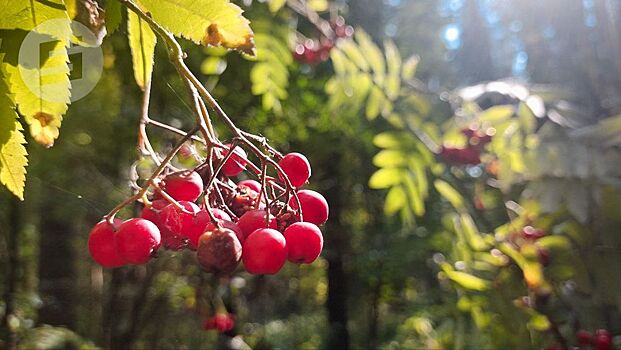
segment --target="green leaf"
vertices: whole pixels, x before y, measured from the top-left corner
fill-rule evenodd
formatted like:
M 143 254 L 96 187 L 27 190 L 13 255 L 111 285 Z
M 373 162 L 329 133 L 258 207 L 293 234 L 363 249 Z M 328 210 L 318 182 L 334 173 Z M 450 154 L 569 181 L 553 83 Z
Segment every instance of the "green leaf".
M 31 30 L 43 22 L 54 19 L 69 19 L 63 0 L 30 1 L 20 0 L 0 0 L 0 29 L 12 29 Z
M 434 185 L 437 191 L 447 200 L 453 205 L 453 207 L 459 211 L 463 211 L 465 209 L 463 197 L 448 183 L 442 180 L 438 179 L 434 181 Z
M 390 131 L 388 132 L 384 132 L 379 134 L 374 137 L 373 142 L 377 147 L 384 148 L 405 148 L 410 146 L 414 144 L 414 136 L 408 133 L 404 132 L 394 132 Z
M 317 12 L 321 12 L 326 11 L 329 9 L 329 4 L 327 0 L 308 0 L 307 2 L 307 6 L 312 10 Z
M 410 207 L 416 216 L 420 216 L 424 215 L 425 211 L 424 202 L 422 196 L 418 187 L 411 173 L 403 177 L 403 182 L 405 185 L 410 203 Z
M 406 205 L 407 201 L 406 194 L 401 186 L 395 186 L 390 189 L 385 199 L 384 208 L 384 212 L 387 216 L 391 216 L 400 210 Z
M 155 20 L 176 35 L 204 45 L 221 46 L 231 49 L 235 49 L 251 55 L 255 55 L 255 48 L 252 31 L 248 20 L 242 16 L 243 10 L 228 0 L 139 0 L 140 4 L 152 15 Z
M 548 318 L 544 315 L 540 314 L 535 314 L 537 315 L 532 316 L 530 320 L 528 321 L 527 326 L 528 328 L 533 330 L 542 332 L 546 331 L 550 328 L 551 324 Z
M 369 95 L 369 98 L 367 102 L 366 111 L 366 116 L 369 120 L 373 120 L 378 116 L 385 101 L 385 98 L 383 92 L 377 86 L 373 86 Z
M 460 215 L 460 223 L 467 241 L 473 250 L 478 251 L 482 251 L 486 250 L 490 248 L 483 238 L 480 234 L 477 227 L 472 218 L 469 214 L 465 213 Z
M 360 70 L 365 71 L 369 71 L 369 65 L 365 57 L 362 52 L 363 52 L 353 41 L 349 40 L 340 40 L 338 46 L 338 48 L 344 52 L 347 56 Z
M 203 74 L 208 75 L 220 75 L 226 70 L 227 66 L 227 61 L 219 57 L 207 57 L 202 63 L 200 69 Z
M 368 66 L 370 66 L 375 74 L 375 79 L 378 83 L 382 84 L 385 74 L 385 65 L 384 56 L 379 48 L 373 41 L 369 35 L 361 28 L 357 28 L 355 32 L 355 36 L 358 43 L 359 48 L 360 52 L 364 53 L 365 62 L 368 62 Z
M 537 240 L 537 244 L 547 249 L 552 250 L 567 250 L 571 248 L 571 243 L 569 239 L 565 236 L 555 235 L 550 235 L 541 238 Z
M 401 57 L 399 51 L 394 42 L 390 40 L 385 40 L 384 45 L 387 66 L 389 75 L 396 76 L 398 78 L 400 74 L 401 68 Z
M 8 77 L 11 92 L 19 113 L 23 116 L 30 127 L 30 133 L 37 142 L 48 147 L 52 146 L 59 134 L 59 130 L 62 120 L 62 116 L 66 111 L 70 102 L 70 86 L 68 61 L 69 61 L 66 47 L 71 33 L 70 22 L 66 21 L 54 26 L 54 33 L 63 37 L 54 37 L 58 40 L 47 40 L 46 52 L 55 53 L 42 62 L 36 57 L 27 56 L 18 62 L 19 49 L 25 36 L 25 32 L 17 31 L 4 31 L 0 32 L 2 43 L 1 51 L 6 53 L 6 58 L 1 67 Z
M 28 163 L 26 150 L 24 146 L 26 141 L 22 133 L 22 125 L 17 121 L 18 116 L 15 110 L 12 102 L 8 95 L 9 91 L 3 76 L 0 71 L 0 182 L 4 185 L 16 196 L 22 200 L 24 199 L 24 190 L 26 178 L 26 167 Z
M 286 0 L 269 0 L 268 5 L 269 9 L 272 13 L 276 12 L 282 8 L 286 3 Z
M 374 189 L 383 189 L 391 187 L 401 183 L 402 177 L 402 170 L 394 168 L 383 168 L 374 173 L 369 180 L 369 186 Z
M 409 80 L 413 79 L 416 73 L 416 72 L 420 58 L 419 56 L 414 55 L 410 57 L 403 63 L 402 74 L 402 78 L 405 80 Z
M 389 149 L 391 150 L 383 150 L 376 154 L 373 159 L 373 164 L 378 167 L 384 168 L 389 167 L 397 167 L 402 166 L 407 163 L 407 158 L 405 154 L 399 150 L 395 150 Z
M 133 69 L 135 79 L 139 87 L 144 91 L 146 82 L 150 81 L 152 75 L 154 63 L 154 53 L 157 40 L 156 36 L 148 24 L 132 11 L 128 9 L 128 36 L 130 49 L 132 56 Z
M 122 20 L 122 6 L 118 0 L 106 0 L 105 15 L 105 23 L 108 36 L 109 35 L 113 34 L 118 28 Z
M 503 105 L 491 107 L 483 111 L 477 116 L 480 121 L 485 121 L 493 124 L 504 121 L 508 119 L 513 115 L 514 111 L 514 107 L 510 105 Z
M 447 277 L 462 287 L 469 290 L 482 291 L 488 290 L 490 286 L 490 282 L 478 277 L 464 272 L 448 270 L 445 270 Z

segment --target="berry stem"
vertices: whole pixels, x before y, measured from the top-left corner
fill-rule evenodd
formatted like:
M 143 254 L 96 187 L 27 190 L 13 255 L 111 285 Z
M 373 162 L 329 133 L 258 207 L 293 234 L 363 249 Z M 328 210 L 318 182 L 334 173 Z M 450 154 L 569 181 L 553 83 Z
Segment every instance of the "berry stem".
M 195 88 L 189 88 L 191 96 L 196 99 L 196 91 L 215 112 L 221 120 L 239 141 L 248 147 L 262 162 L 264 161 L 275 168 L 282 177 L 284 181 L 287 191 L 292 193 L 295 199 L 298 208 L 297 210 L 301 220 L 302 217 L 301 205 L 297 194 L 288 177 L 276 161 L 264 153 L 247 138 L 247 133 L 243 132 L 236 126 L 211 94 L 188 68 L 184 61 L 185 54 L 173 34 L 168 31 L 159 24 L 148 14 L 139 7 L 131 0 L 121 0 L 119 1 L 147 22 L 150 26 L 163 40 L 168 50 L 169 59 L 188 86 L 192 86 Z M 204 122 L 210 133 L 214 132 L 211 122 L 206 115 L 200 112 L 200 107 L 196 111 L 197 115 L 202 116 Z M 168 155 L 162 164 L 166 164 L 173 158 L 169 155 L 177 152 L 176 150 Z M 254 136 L 253 139 L 257 140 L 261 136 Z M 196 102 L 194 106 L 199 105 L 202 102 Z M 199 123 L 198 129 L 204 124 Z M 264 172 L 261 176 L 267 176 Z
M 112 225 L 115 216 L 118 212 L 126 206 L 132 203 L 143 196 L 147 191 L 149 187 L 153 184 L 155 180 L 164 170 L 168 164 L 176 154 L 183 144 L 193 135 L 199 130 L 199 126 L 195 126 L 195 127 L 179 140 L 171 152 L 168 153 L 161 163 L 149 178 L 146 182 L 144 186 L 138 192 L 126 199 L 115 207 L 106 215 L 103 217 Z

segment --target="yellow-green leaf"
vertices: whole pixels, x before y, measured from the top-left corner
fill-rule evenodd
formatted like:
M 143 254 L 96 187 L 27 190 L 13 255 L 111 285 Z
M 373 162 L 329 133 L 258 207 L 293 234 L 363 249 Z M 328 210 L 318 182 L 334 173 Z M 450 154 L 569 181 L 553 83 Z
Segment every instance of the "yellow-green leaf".
M 241 51 L 254 56 L 255 47 L 252 32 L 248 20 L 242 16 L 243 10 L 228 0 L 139 0 L 140 4 L 152 15 L 155 20 L 176 35 L 205 45 L 220 46 Z
M 286 0 L 269 0 L 268 5 L 270 11 L 272 12 L 276 12 L 282 8 L 286 3 Z
M 21 56 L 18 64 L 19 49 L 24 39 L 24 35 L 20 35 L 17 31 L 6 31 L 1 34 L 2 44 L 1 50 L 7 54 L 7 58 L 2 64 L 2 69 L 8 78 L 11 93 L 19 113 L 24 116 L 30 128 L 30 133 L 38 143 L 50 147 L 58 136 L 63 114 L 67 111 L 70 100 L 70 86 L 68 60 L 66 45 L 69 41 L 71 30 L 69 21 L 56 23 L 53 29 L 56 40 L 47 42 L 45 46 L 45 53 L 49 54 L 47 60 L 39 60 L 39 56 L 25 55 Z
M 381 189 L 388 188 L 400 183 L 402 178 L 402 172 L 400 169 L 390 168 L 383 168 L 374 173 L 369 180 L 369 186 L 374 189 Z
M 317 12 L 321 12 L 326 11 L 329 9 L 329 4 L 327 0 L 308 0 L 307 2 L 307 6 L 312 10 Z
M 26 167 L 28 163 L 26 150 L 24 146 L 26 142 L 22 132 L 21 124 L 17 120 L 18 116 L 14 108 L 13 103 L 8 95 L 8 88 L 1 74 L 0 75 L 0 182 L 5 186 L 16 196 L 22 200 L 24 191 L 26 176 Z
M 402 74 L 402 76 L 404 80 L 409 80 L 413 78 L 414 78 L 420 59 L 419 56 L 414 55 L 410 57 L 403 63 Z
M 0 0 L 0 29 L 12 29 L 31 30 L 40 24 L 48 20 L 57 19 L 69 19 L 64 4 L 62 0 L 31 1 L 19 0 Z
M 366 117 L 370 120 L 375 119 L 379 114 L 385 101 L 385 98 L 383 92 L 377 86 L 373 86 L 367 102 L 366 109 Z
M 530 329 L 541 332 L 546 331 L 549 329 L 551 324 L 549 320 L 545 315 L 541 314 L 534 314 L 528 322 L 527 327 Z
M 407 201 L 406 194 L 401 186 L 396 186 L 391 188 L 388 193 L 385 199 L 384 207 L 384 211 L 386 215 L 391 216 L 400 210 L 406 205 Z
M 109 35 L 113 34 L 118 28 L 122 20 L 122 8 L 120 2 L 117 0 L 106 0 L 105 14 L 105 18 L 106 22 L 105 23 L 108 36 Z
M 154 53 L 157 40 L 156 36 L 148 24 L 132 11 L 128 9 L 128 36 L 130 49 L 132 56 L 133 70 L 135 79 L 140 88 L 144 90 L 146 82 L 150 80 L 152 75 L 154 63 Z
M 489 122 L 493 124 L 500 122 L 505 121 L 513 115 L 514 111 L 514 107 L 510 105 L 503 105 L 491 107 L 481 112 L 478 116 L 478 120 Z
M 454 208 L 460 211 L 464 209 L 464 200 L 462 196 L 448 183 L 442 180 L 438 179 L 434 181 L 434 185 L 437 191 L 447 200 L 452 204 Z
M 481 278 L 475 276 L 464 272 L 448 270 L 445 270 L 447 277 L 462 287 L 469 290 L 482 291 L 489 290 L 490 282 Z

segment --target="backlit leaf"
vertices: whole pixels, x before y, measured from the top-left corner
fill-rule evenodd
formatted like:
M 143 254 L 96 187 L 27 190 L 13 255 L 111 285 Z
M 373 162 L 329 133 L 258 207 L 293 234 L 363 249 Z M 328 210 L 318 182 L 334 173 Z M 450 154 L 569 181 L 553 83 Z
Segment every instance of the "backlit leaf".
M 113 34 L 118 28 L 122 20 L 122 8 L 120 2 L 117 0 L 106 0 L 105 14 L 105 18 L 106 22 L 105 21 L 106 28 L 108 35 Z
M 445 270 L 447 277 L 462 287 L 469 290 L 482 291 L 489 290 L 490 282 L 481 278 L 464 272 L 448 270 Z
M 402 178 L 402 172 L 400 169 L 390 168 L 384 168 L 380 169 L 372 175 L 369 181 L 369 186 L 374 189 L 382 189 L 391 187 L 400 183 Z
M 65 6 L 62 0 L 33 1 L 15 0 L 0 0 L 0 29 L 13 29 L 30 30 L 36 27 L 40 24 L 48 20 L 57 19 L 69 19 Z
M 2 39 L 2 51 L 8 55 L 3 63 L 2 68 L 8 77 L 9 84 L 18 112 L 23 115 L 30 128 L 30 133 L 37 142 L 48 147 L 53 145 L 54 141 L 58 136 L 63 115 L 66 111 L 70 102 L 70 86 L 68 60 L 66 45 L 69 41 L 71 30 L 68 21 L 54 26 L 54 35 L 66 35 L 62 37 L 45 37 L 46 43 L 45 49 L 47 53 L 55 53 L 44 60 L 40 60 L 38 56 L 24 55 L 18 63 L 19 48 L 25 36 L 18 31 L 8 31 L 0 32 L 0 39 Z
M 205 45 L 220 46 L 241 51 L 254 56 L 255 47 L 252 32 L 248 20 L 242 16 L 243 10 L 228 0 L 140 0 L 139 3 L 152 15 L 155 20 L 176 35 Z
M 148 24 L 132 11 L 128 10 L 128 36 L 132 59 L 134 75 L 136 81 L 139 87 L 144 90 L 146 82 L 150 80 L 152 75 L 154 63 L 154 53 L 157 40 L 156 36 Z
M 17 121 L 18 116 L 14 108 L 13 103 L 9 97 L 8 87 L 1 73 L 0 76 L 0 182 L 10 190 L 14 195 L 23 200 L 23 198 L 26 176 L 26 167 L 28 163 L 26 150 L 24 146 L 26 142 L 22 132 L 22 125 Z
M 393 215 L 400 210 L 406 205 L 407 201 L 406 194 L 401 186 L 395 186 L 390 189 L 385 199 L 384 210 L 385 214 L 389 216 Z
M 458 210 L 464 210 L 464 200 L 462 196 L 448 183 L 442 180 L 438 179 L 434 181 L 434 185 L 437 191 L 447 200 Z
M 506 120 L 512 116 L 514 111 L 514 107 L 509 105 L 503 105 L 491 107 L 483 111 L 477 116 L 480 121 L 485 121 L 494 124 Z

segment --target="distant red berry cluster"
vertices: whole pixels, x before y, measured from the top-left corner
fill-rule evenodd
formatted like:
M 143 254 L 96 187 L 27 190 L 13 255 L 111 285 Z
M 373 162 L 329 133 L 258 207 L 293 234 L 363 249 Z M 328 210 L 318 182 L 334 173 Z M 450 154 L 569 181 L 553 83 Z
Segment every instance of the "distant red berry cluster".
M 327 221 L 329 210 L 327 202 L 321 194 L 312 190 L 300 189 L 308 180 L 311 175 L 311 167 L 306 157 L 298 153 L 290 153 L 281 157 L 278 164 L 282 171 L 278 178 L 262 175 L 262 183 L 254 180 L 241 180 L 236 183 L 231 179 L 245 171 L 250 164 L 244 151 L 238 147 L 229 155 L 229 149 L 221 165 L 218 190 L 206 194 L 204 177 L 196 171 L 182 171 L 162 176 L 159 186 L 160 191 L 154 193 L 139 217 L 126 220 L 102 220 L 91 231 L 88 244 L 92 259 L 104 267 L 112 268 L 130 264 L 143 264 L 149 261 L 160 247 L 171 250 L 191 249 L 195 251 L 199 265 L 208 272 L 229 274 L 233 272 L 241 260 L 248 272 L 255 274 L 275 274 L 281 269 L 286 261 L 309 264 L 316 260 L 323 248 L 323 237 L 319 227 Z M 281 188 L 287 182 L 296 189 L 293 193 L 283 190 L 279 196 L 273 188 Z M 271 199 L 263 189 L 264 185 L 270 187 Z
M 335 20 L 329 22 L 334 34 L 330 37 L 323 35 L 318 39 L 307 39 L 302 42 L 297 43 L 293 51 L 294 59 L 299 62 L 313 65 L 328 60 L 330 56 L 330 52 L 338 39 L 351 37 L 354 33 L 354 30 L 352 26 L 346 24 L 344 19 L 342 16 L 338 16 Z
M 475 129 L 466 128 L 461 131 L 463 135 L 467 137 L 467 145 L 463 148 L 458 148 L 442 146 L 440 153 L 440 155 L 446 162 L 458 165 L 477 165 L 481 163 L 480 156 L 485 145 L 491 142 L 493 134 L 491 132 Z

